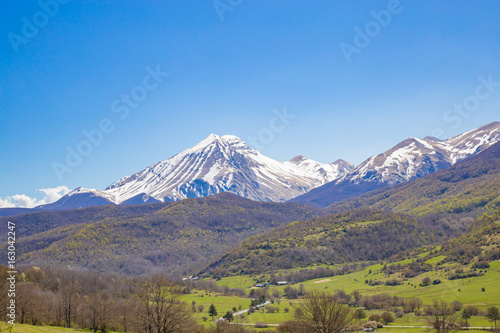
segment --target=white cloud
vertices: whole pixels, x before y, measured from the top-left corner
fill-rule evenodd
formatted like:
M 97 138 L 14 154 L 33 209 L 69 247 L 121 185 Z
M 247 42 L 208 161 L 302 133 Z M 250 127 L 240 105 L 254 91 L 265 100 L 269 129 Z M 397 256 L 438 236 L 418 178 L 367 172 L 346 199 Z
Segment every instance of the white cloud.
M 8 196 L 4 198 L 0 198 L 0 208 L 14 207 L 23 208 L 30 208 L 41 205 L 53 203 L 69 192 L 69 188 L 65 186 L 59 186 L 54 188 L 38 189 L 38 191 L 45 193 L 45 197 L 39 200 L 35 198 L 28 196 L 24 194 L 19 194 Z

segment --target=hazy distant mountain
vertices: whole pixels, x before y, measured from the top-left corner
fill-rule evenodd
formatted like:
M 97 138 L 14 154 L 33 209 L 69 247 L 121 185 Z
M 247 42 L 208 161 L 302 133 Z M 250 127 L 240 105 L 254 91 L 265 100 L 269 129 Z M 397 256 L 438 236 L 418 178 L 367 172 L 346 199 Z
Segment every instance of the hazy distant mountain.
M 290 201 L 313 205 L 319 207 L 325 207 L 333 203 L 354 197 L 392 184 L 396 184 L 427 175 L 450 166 L 468 157 L 476 154 L 486 149 L 500 140 L 500 122 L 494 122 L 446 140 L 439 140 L 430 136 L 423 139 L 413 138 L 406 139 L 384 153 L 372 156 L 356 167 L 353 171 L 338 179 L 326 184 Z

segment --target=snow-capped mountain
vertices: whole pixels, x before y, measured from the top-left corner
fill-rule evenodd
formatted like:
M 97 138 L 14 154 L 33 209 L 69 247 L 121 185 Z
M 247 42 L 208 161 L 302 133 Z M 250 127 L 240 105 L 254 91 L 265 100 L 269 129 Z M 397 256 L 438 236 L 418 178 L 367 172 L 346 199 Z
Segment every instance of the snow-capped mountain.
M 385 152 L 371 157 L 356 167 L 341 159 L 326 165 L 306 158 L 300 155 L 284 162 L 274 160 L 247 146 L 245 142 L 238 137 L 229 135 L 221 136 L 212 134 L 196 145 L 166 160 L 157 163 L 137 173 L 123 178 L 112 184 L 102 191 L 79 187 L 52 204 L 36 207 L 28 211 L 72 209 L 76 208 L 109 204 L 131 204 L 152 203 L 160 201 L 174 201 L 188 198 L 208 196 L 222 192 L 231 192 L 243 197 L 260 201 L 291 201 L 309 204 L 321 207 L 390 185 L 400 183 L 421 177 L 452 165 L 468 157 L 483 151 L 500 140 L 500 122 L 495 122 L 445 140 L 428 137 L 423 139 L 413 138 L 406 139 Z M 16 214 L 19 209 L 3 209 L 0 214 L 8 215 Z
M 427 137 L 423 139 L 411 138 L 405 140 L 383 153 L 370 157 L 345 176 L 312 190 L 305 194 L 291 200 L 291 201 L 321 207 L 325 207 L 333 203 L 351 198 L 389 185 L 401 183 L 427 175 L 450 166 L 470 156 L 475 155 L 488 148 L 500 140 L 500 122 L 494 122 L 489 124 L 445 140 L 441 140 L 431 137 Z
M 280 162 L 265 156 L 259 152 L 248 147 L 244 141 L 237 137 L 229 135 L 221 136 L 212 134 L 198 144 L 164 161 L 155 164 L 133 175 L 124 177 L 102 191 L 80 187 L 72 191 L 56 202 L 39 208 L 46 209 L 66 209 L 107 204 L 132 204 L 151 203 L 161 201 L 175 201 L 187 198 L 208 196 L 222 192 L 231 192 L 243 197 L 260 201 L 285 201 L 302 194 L 316 187 L 344 176 L 353 169 L 353 165 L 340 159 L 330 164 L 324 164 L 299 156 L 285 162 Z
M 443 141 L 430 137 L 422 139 L 412 138 L 407 139 L 385 152 L 371 157 L 359 165 L 350 173 L 339 179 L 337 183 L 347 180 L 354 183 L 358 183 L 366 181 L 393 184 L 399 183 L 423 176 L 452 165 L 459 161 L 476 154 L 489 147 L 500 140 L 500 122 L 494 122 Z
M 341 160 L 328 164 L 322 164 L 308 159 L 302 156 L 298 156 L 286 162 L 280 162 L 265 156 L 259 152 L 248 147 L 243 140 L 235 136 L 228 135 L 222 136 L 212 134 L 196 145 L 164 161 L 155 164 L 133 175 L 125 177 L 114 183 L 101 192 L 110 197 L 116 203 L 121 203 L 139 195 L 162 201 L 174 201 L 186 198 L 199 197 L 211 195 L 221 192 L 231 192 L 250 199 L 262 201 L 284 201 L 304 193 L 316 187 L 343 176 L 352 170 L 353 166 L 349 163 Z

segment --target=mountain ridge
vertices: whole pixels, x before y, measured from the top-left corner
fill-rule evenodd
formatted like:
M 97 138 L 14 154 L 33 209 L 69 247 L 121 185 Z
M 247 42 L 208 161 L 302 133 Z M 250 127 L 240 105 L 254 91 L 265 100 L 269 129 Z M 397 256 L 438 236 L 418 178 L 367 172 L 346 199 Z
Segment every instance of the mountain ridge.
M 439 140 L 429 137 L 427 139 L 409 138 L 402 141 L 383 153 L 371 156 L 343 177 L 316 188 L 289 201 L 321 207 L 326 207 L 333 203 L 345 200 L 391 185 L 407 182 L 449 167 L 467 158 L 475 155 L 490 147 L 500 141 L 500 121 L 491 123 L 453 137 L 447 140 Z

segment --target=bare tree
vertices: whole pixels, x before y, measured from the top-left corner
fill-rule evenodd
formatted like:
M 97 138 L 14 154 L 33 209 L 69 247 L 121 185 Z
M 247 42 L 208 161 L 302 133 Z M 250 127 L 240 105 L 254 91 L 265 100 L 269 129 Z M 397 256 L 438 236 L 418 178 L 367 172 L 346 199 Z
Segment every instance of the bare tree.
M 76 297 L 76 287 L 73 283 L 69 283 L 66 287 L 63 288 L 61 293 L 62 299 L 63 313 L 64 317 L 65 327 L 70 328 L 71 326 L 71 321 L 74 308 L 74 304 Z
M 348 327 L 354 323 L 354 318 L 351 310 L 349 306 L 336 301 L 329 295 L 323 292 L 313 291 L 315 292 L 308 293 L 305 299 L 297 308 L 295 312 L 297 332 L 306 332 L 331 333 L 344 332 Z
M 123 332 L 129 332 L 129 331 L 132 327 L 133 319 L 131 318 L 133 313 L 133 308 L 134 310 L 133 304 L 130 300 L 126 299 L 128 300 L 122 300 L 118 302 L 116 309 L 116 313 L 118 317 L 119 322 L 122 328 Z
M 29 319 L 35 322 L 31 323 L 36 325 L 38 321 L 38 306 L 40 303 L 40 299 L 33 286 L 28 284 L 18 284 L 16 292 L 16 311 L 18 314 L 19 323 L 23 324 Z
M 448 307 L 447 303 L 443 301 L 439 301 L 435 300 L 432 307 L 431 306 L 432 311 L 431 318 L 427 319 L 429 326 L 436 330 L 437 333 L 447 333 L 459 331 L 460 327 L 457 323 L 458 317 L 457 312 L 452 308 Z
M 94 330 L 95 333 L 100 329 L 105 332 L 106 325 L 110 319 L 110 296 L 105 292 L 101 291 L 96 293 L 91 294 L 87 299 L 88 309 L 88 315 L 89 327 Z
M 179 300 L 179 296 L 173 292 L 173 284 L 160 275 L 154 275 L 143 283 L 138 293 L 138 308 L 137 317 L 138 331 L 148 333 L 167 333 L 196 332 L 196 323 L 192 317 L 187 304 Z

